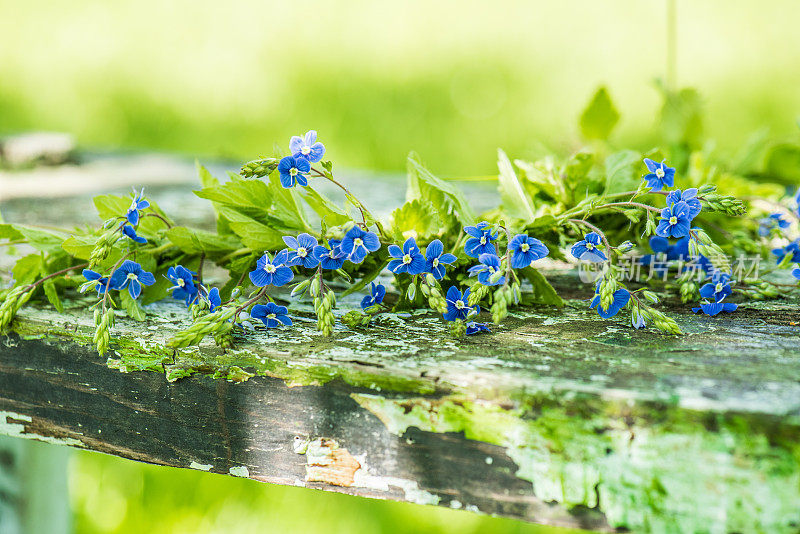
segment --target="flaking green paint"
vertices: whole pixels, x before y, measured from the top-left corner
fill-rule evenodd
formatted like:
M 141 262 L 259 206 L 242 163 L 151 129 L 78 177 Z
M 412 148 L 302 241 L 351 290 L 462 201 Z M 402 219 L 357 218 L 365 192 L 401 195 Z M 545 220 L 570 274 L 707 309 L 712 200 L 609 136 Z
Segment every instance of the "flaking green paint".
M 630 404 L 626 402 L 602 401 L 592 396 L 574 396 L 567 400 L 552 396 L 540 396 L 536 401 L 507 408 L 454 395 L 442 398 L 388 398 L 378 395 L 354 393 L 350 396 L 384 423 L 388 430 L 400 436 L 411 426 L 430 432 L 462 432 L 465 437 L 502 446 L 518 466 L 517 476 L 531 482 L 535 495 L 546 501 L 556 501 L 570 507 L 579 505 L 600 508 L 612 526 L 659 532 L 795 532 L 800 524 L 800 426 L 782 427 L 777 420 L 740 414 L 708 415 L 665 405 Z

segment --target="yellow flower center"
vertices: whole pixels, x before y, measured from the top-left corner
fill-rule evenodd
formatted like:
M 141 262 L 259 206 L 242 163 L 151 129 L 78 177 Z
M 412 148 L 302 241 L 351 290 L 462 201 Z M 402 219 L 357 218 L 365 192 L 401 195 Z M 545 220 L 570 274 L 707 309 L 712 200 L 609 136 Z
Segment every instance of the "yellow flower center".
M 292 176 L 296 176 L 298 173 L 298 169 L 294 167 L 292 167 L 289 171 L 290 175 Z
M 405 254 L 402 259 L 402 262 L 405 264 L 410 264 L 412 260 L 410 254 Z
M 455 307 L 458 309 L 462 309 L 465 308 L 465 305 L 463 301 L 461 300 L 457 300 L 455 303 Z
M 127 275 L 127 279 L 130 280 L 134 280 L 138 279 L 138 276 L 134 273 L 130 273 Z
M 724 290 L 724 285 L 721 283 L 717 283 L 715 287 L 715 292 L 718 293 L 722 292 L 723 288 Z
M 181 278 L 180 277 L 177 281 L 177 285 L 181 287 L 184 287 L 185 285 L 185 281 Z
M 587 250 L 594 250 L 595 247 L 594 244 L 591 243 L 587 243 L 586 246 Z
M 663 169 L 664 168 L 658 167 L 655 171 L 656 176 L 659 178 L 663 178 L 665 174 L 665 173 Z
M 310 147 L 304 146 L 303 148 L 302 146 L 301 152 L 303 155 L 307 155 L 310 154 L 311 150 Z
M 273 273 L 276 271 L 276 267 L 273 265 L 268 263 L 268 264 L 265 265 L 264 270 L 268 273 Z
M 675 216 L 671 216 L 669 220 L 669 224 L 672 225 L 676 225 L 678 221 L 677 217 Z
M 529 251 L 530 247 L 531 246 L 527 243 L 523 243 L 520 247 L 521 252 L 525 252 Z
M 487 244 L 486 243 L 486 238 L 485 236 L 481 236 L 480 240 L 480 244 L 483 245 Z
M 439 259 L 437 258 L 435 258 L 432 263 L 432 264 L 434 268 L 439 266 Z
M 297 250 L 297 254 L 299 257 L 303 257 L 303 258 L 307 256 L 307 249 L 304 247 L 299 247 Z
M 353 241 L 355 247 L 358 247 L 363 245 L 363 240 L 360 238 L 355 238 Z
M 266 316 L 269 319 L 276 319 L 276 315 L 275 313 L 271 313 Z

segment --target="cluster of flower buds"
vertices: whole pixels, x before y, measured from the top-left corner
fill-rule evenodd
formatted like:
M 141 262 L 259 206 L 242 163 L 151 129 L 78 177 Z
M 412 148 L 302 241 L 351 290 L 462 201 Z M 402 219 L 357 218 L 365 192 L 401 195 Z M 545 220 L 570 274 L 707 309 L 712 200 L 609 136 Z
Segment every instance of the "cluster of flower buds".
M 0 333 L 5 332 L 22 306 L 29 300 L 33 292 L 29 286 L 17 286 L 9 291 L 2 303 L 0 303 Z
M 259 159 L 248 162 L 243 165 L 240 170 L 240 175 L 245 178 L 262 178 L 271 174 L 278 166 L 278 160 L 275 158 L 262 158 L 264 159 Z
M 716 192 L 716 186 L 712 185 L 706 185 L 698 189 L 698 199 L 700 200 L 704 210 L 709 211 L 718 211 L 733 216 L 740 216 L 745 214 L 747 210 L 742 200 L 736 198 L 730 195 L 722 195 Z
M 96 327 L 93 340 L 99 355 L 103 355 L 108 349 L 110 342 L 110 331 L 114 326 L 115 318 L 113 310 L 109 308 L 104 311 L 97 307 L 94 312 L 94 323 Z

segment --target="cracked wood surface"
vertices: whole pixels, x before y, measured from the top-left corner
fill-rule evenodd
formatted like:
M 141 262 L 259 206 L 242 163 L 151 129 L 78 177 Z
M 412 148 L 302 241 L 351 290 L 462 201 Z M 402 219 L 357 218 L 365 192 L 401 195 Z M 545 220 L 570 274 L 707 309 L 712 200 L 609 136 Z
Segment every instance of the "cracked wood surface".
M 63 315 L 41 306 L 25 309 L 0 347 L 0 432 L 96 450 L 137 460 L 361 495 L 474 510 L 543 523 L 607 530 L 624 529 L 675 532 L 793 532 L 800 528 L 800 379 L 798 299 L 746 304 L 734 315 L 716 318 L 696 317 L 684 306 L 670 311 L 688 335 L 674 338 L 603 320 L 585 306 L 592 287 L 576 284 L 573 273 L 554 273 L 553 280 L 569 301 L 565 308 L 518 309 L 491 335 L 453 341 L 438 318 L 428 313 L 409 318 L 388 314 L 367 330 L 349 330 L 339 325 L 330 341 L 313 330 L 312 309 L 307 305 L 292 306 L 297 328 L 241 334 L 235 350 L 224 352 L 210 344 L 175 352 L 163 346 L 171 333 L 189 323 L 185 310 L 175 303 L 156 303 L 147 310 L 153 315 L 143 326 L 119 315 L 109 358 L 99 358 L 89 347 L 93 325 L 84 300 L 70 299 Z M 8 220 L 25 209 L 25 200 L 0 206 Z M 339 314 L 358 305 L 359 295 L 341 300 Z M 58 200 L 67 212 L 86 199 Z M 175 197 L 186 188 L 163 192 Z

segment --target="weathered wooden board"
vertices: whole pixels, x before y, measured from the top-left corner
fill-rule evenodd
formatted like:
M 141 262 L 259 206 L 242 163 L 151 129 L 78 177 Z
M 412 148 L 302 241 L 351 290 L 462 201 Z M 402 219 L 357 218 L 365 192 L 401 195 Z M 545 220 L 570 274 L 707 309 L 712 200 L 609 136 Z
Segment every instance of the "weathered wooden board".
M 695 317 L 684 307 L 672 311 L 687 335 L 673 338 L 602 320 L 580 300 L 592 292 L 568 272 L 555 277 L 561 292 L 572 299 L 564 309 L 541 308 L 518 310 L 491 335 L 454 341 L 436 316 L 424 313 L 409 319 L 388 313 L 367 330 L 352 331 L 340 326 L 329 341 L 314 331 L 310 306 L 295 306 L 296 328 L 241 334 L 236 350 L 224 352 L 210 344 L 176 352 L 164 346 L 171 333 L 189 322 L 185 309 L 171 302 L 151 305 L 152 319 L 141 325 L 120 314 L 109 358 L 100 358 L 91 350 L 92 317 L 84 311 L 88 301 L 71 300 L 63 316 L 45 308 L 24 310 L 15 324 L 16 333 L 0 343 L 0 432 L 91 449 L 143 461 L 361 495 L 474 510 L 543 523 L 605 530 L 626 529 L 665 532 L 796 532 L 800 527 L 800 334 L 797 299 L 750 304 L 728 317 Z M 356 296 L 340 301 L 341 313 L 357 305 Z

